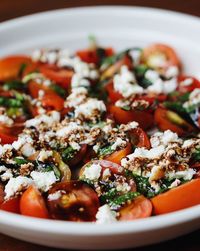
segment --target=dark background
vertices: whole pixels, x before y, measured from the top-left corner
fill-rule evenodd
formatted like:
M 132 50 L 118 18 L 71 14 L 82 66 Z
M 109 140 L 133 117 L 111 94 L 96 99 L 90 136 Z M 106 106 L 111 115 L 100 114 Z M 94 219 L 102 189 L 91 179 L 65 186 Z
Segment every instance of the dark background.
M 62 8 L 82 6 L 101 5 L 118 5 L 141 6 L 145 6 L 173 10 L 190 14 L 200 16 L 200 0 L 122 0 L 124 1 L 116 0 L 112 0 L 108 1 L 102 0 L 62 0 L 0 0 L 0 22 L 11 19 L 17 17 L 29 14 L 43 11 L 57 9 Z M 167 242 L 160 244 L 142 248 L 134 249 L 134 251 L 196 251 L 200 251 L 200 231 L 197 231 L 186 236 Z M 0 234 L 0 251 L 33 251 L 37 250 L 42 251 L 56 251 L 56 249 L 52 249 L 38 246 L 13 239 Z

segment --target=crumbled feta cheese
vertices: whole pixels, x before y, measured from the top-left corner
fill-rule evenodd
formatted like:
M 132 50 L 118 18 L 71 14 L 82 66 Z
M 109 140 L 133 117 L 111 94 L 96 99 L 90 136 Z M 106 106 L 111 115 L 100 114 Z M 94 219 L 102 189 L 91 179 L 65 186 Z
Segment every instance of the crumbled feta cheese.
M 1 157 L 8 152 L 11 152 L 13 149 L 12 145 L 8 144 L 4 144 L 6 145 L 0 145 L 0 157 Z
M 98 114 L 106 111 L 106 107 L 103 101 L 98 100 L 93 98 L 89 98 L 85 103 L 81 104 L 75 109 L 74 114 L 75 112 L 75 117 L 77 118 L 81 117 L 79 118 L 91 119 L 97 112 L 97 115 L 100 115 Z
M 6 181 L 12 178 L 13 176 L 11 169 L 7 169 L 2 175 L 0 175 L 2 181 Z
M 65 102 L 65 107 L 76 107 L 85 101 L 86 101 L 86 100 L 88 93 L 87 89 L 83 87 L 77 87 L 79 88 L 74 88 L 72 89 L 72 93 L 68 96 Z
M 53 111 L 47 114 L 43 114 L 39 115 L 32 119 L 26 121 L 25 124 L 26 127 L 37 127 L 41 125 L 39 124 L 44 124 L 48 126 L 49 127 L 50 127 L 55 123 L 60 121 L 60 113 L 56 111 Z
M 3 115 L 0 115 L 0 123 L 4 124 L 8 126 L 9 126 L 13 125 L 14 121 L 5 114 L 1 114 Z
M 123 183 L 118 183 L 116 187 L 117 191 L 124 192 L 125 192 L 125 193 L 130 191 L 131 189 L 132 188 L 128 185 L 129 184 L 125 182 Z
M 160 79 L 159 73 L 153 70 L 147 70 L 145 73 L 145 78 L 149 80 L 149 81 L 153 83 L 158 80 Z
M 171 66 L 166 70 L 165 75 L 165 77 L 168 78 L 173 78 L 178 76 L 179 72 L 179 70 L 177 66 Z
M 45 172 L 32 171 L 30 175 L 32 178 L 37 188 L 45 192 L 47 192 L 50 188 L 57 180 L 57 179 L 53 171 Z
M 181 84 L 179 85 L 184 86 L 191 86 L 189 85 L 193 84 L 193 79 L 191 78 L 187 78 L 179 83 Z
M 98 209 L 98 211 L 96 215 L 96 219 L 97 219 L 96 223 L 101 224 L 116 222 L 117 221 L 116 216 L 116 212 L 111 210 L 109 206 L 109 205 L 106 204 L 102 206 Z
M 38 156 L 38 160 L 42 162 L 43 162 L 53 155 L 53 152 L 51 151 L 41 150 Z
M 84 175 L 86 179 L 93 180 L 98 180 L 101 174 L 102 168 L 99 164 L 94 163 L 90 166 L 85 168 L 84 172 L 83 173 L 83 177 Z
M 126 98 L 129 97 L 134 94 L 139 94 L 143 93 L 143 88 L 136 83 L 136 80 L 134 74 L 130 71 L 129 71 L 128 67 L 124 65 L 124 66 L 121 67 L 120 72 L 120 73 L 115 75 L 113 81 L 115 91 L 119 92 L 121 94 Z
M 39 61 L 42 53 L 41 54 L 41 50 L 37 49 L 38 50 L 34 50 L 31 56 L 32 60 L 36 62 Z
M 163 132 L 157 132 L 152 135 L 150 139 L 151 145 L 152 147 L 156 147 L 162 144 L 162 145 L 166 146 L 170 143 L 175 142 L 182 142 L 182 140 L 177 137 L 179 136 L 175 133 L 169 130 L 167 130 Z
M 62 192 L 60 191 L 56 191 L 55 193 L 51 194 L 48 195 L 48 200 L 50 201 L 54 200 L 58 200 L 62 195 Z
M 105 179 L 111 176 L 111 172 L 110 172 L 109 168 L 106 168 L 103 172 L 102 176 L 103 178 L 104 179 Z
M 26 188 L 33 183 L 32 179 L 31 179 L 23 176 L 19 176 L 15 178 L 11 178 L 8 182 L 5 187 L 5 199 L 8 199 L 16 194 L 20 192 L 24 189 Z
M 111 145 L 111 150 L 116 150 L 116 149 L 121 147 L 125 147 L 127 143 L 126 141 L 121 139 L 122 138 L 117 137 L 117 138 L 114 143 L 114 144 Z
M 133 154 L 131 154 L 131 157 L 138 158 L 143 158 L 154 159 L 159 157 L 164 153 L 165 149 L 163 145 L 160 145 L 160 146 L 153 148 L 152 148 L 149 150 L 148 150 L 145 148 L 136 148 Z M 129 154 L 128 156 L 130 156 Z
M 3 165 L 1 165 L 0 168 L 0 173 L 3 172 L 4 172 L 8 169 Z
M 29 143 L 25 143 L 21 148 L 21 150 L 22 154 L 26 157 L 29 157 L 35 153 L 36 151 L 33 146 Z
M 83 131 L 83 127 L 74 122 L 69 122 L 67 125 L 58 130 L 57 129 L 56 135 L 59 137 L 66 137 L 72 133 L 78 132 L 79 131 Z
M 170 189 L 176 187 L 181 184 L 181 181 L 179 179 L 175 179 L 175 181 L 173 181 L 169 187 Z
M 185 180 L 191 180 L 196 173 L 194 169 L 190 168 L 189 169 L 182 171 L 176 171 L 178 172 L 172 171 L 167 173 L 166 176 L 167 177 L 170 179 L 174 179 L 174 178 L 178 179 L 182 179 L 181 178 Z

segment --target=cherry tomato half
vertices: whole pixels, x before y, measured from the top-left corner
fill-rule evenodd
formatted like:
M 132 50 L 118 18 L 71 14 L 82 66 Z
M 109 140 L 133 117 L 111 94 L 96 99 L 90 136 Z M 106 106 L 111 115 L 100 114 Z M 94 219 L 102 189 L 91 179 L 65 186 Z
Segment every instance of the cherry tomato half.
M 139 147 L 145 147 L 149 149 L 151 146 L 150 141 L 148 136 L 142 129 L 138 127 L 138 128 L 133 129 L 129 132 L 129 136 L 131 140 L 131 144 L 134 146 Z
M 166 130 L 170 130 L 177 133 L 180 136 L 182 136 L 193 132 L 197 130 L 191 125 L 179 116 L 179 115 L 172 111 L 168 110 L 164 108 L 158 107 L 160 108 L 157 108 L 154 115 L 155 119 L 155 121 L 160 130 L 164 131 Z
M 84 221 L 95 221 L 95 217 L 99 207 L 99 202 L 98 197 L 95 191 L 83 182 L 79 181 L 71 181 L 67 182 L 61 182 L 56 184 L 50 189 L 48 198 L 48 205 L 51 217 L 55 219 L 83 222 Z M 57 195 L 59 196 L 52 196 Z
M 141 218 L 145 218 L 151 216 L 152 212 L 152 205 L 150 200 L 141 195 L 141 196 L 136 197 L 131 203 L 126 205 L 120 209 L 119 213 L 120 215 L 118 219 L 121 221 L 127 221 Z
M 0 81 L 5 81 L 15 79 L 18 77 L 20 70 L 20 69 L 23 64 L 27 66 L 32 64 L 33 63 L 30 57 L 29 57 L 22 55 L 17 55 L 13 56 L 10 56 L 0 59 Z
M 45 202 L 41 194 L 37 188 L 33 186 L 30 186 L 23 194 L 21 197 L 20 202 L 20 212 L 22 215 L 40 218 L 49 218 L 47 209 L 45 203 Z
M 146 129 L 150 128 L 152 127 L 154 123 L 152 114 L 146 111 L 141 111 L 137 110 L 127 111 L 124 110 L 119 107 L 112 105 L 111 104 L 108 108 L 111 114 L 113 114 L 114 117 L 117 123 L 122 124 L 126 124 L 132 121 L 134 121 L 138 122 L 141 128 Z
M 178 82 L 179 84 L 177 89 L 178 89 L 179 92 L 184 93 L 191 92 L 196 88 L 200 88 L 200 81 L 193 77 L 187 76 L 185 76 L 181 75 L 180 77 L 179 75 Z
M 168 67 L 173 66 L 177 66 L 179 69 L 181 66 L 181 64 L 179 59 L 175 51 L 170 47 L 164 44 L 154 44 L 145 48 L 143 51 L 142 57 L 142 61 L 150 67 L 157 70 L 162 69 L 166 70 Z

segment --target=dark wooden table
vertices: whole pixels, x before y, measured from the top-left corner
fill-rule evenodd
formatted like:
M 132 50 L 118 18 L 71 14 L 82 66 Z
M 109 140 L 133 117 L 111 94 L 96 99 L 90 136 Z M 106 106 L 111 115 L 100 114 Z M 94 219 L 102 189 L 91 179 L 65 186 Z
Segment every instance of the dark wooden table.
M 0 22 L 16 17 L 33 13 L 49 10 L 63 8 L 80 6 L 99 5 L 111 5 L 115 4 L 122 5 L 128 5 L 145 6 L 168 9 L 182 12 L 187 13 L 198 16 L 200 16 L 200 0 L 122 0 L 112 0 L 108 1 L 104 0 L 56 0 L 0 0 Z M 175 251 L 200 251 L 200 231 L 197 231 L 186 236 L 170 241 L 160 244 L 142 248 L 135 249 L 135 251 Z M 0 251 L 33 251 L 37 250 L 42 251 L 56 251 L 56 249 L 53 249 L 39 246 L 20 241 L 0 234 Z

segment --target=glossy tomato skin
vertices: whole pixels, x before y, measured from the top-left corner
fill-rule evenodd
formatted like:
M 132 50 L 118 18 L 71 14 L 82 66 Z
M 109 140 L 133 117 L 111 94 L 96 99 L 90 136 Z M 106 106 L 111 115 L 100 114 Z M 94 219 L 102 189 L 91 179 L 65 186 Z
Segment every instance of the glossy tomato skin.
M 149 112 L 145 111 L 134 110 L 130 111 L 126 111 L 122 109 L 119 107 L 112 105 L 110 105 L 108 109 L 109 109 L 110 113 L 113 114 L 113 115 L 115 119 L 118 124 L 126 124 L 132 121 L 134 121 L 138 122 L 140 127 L 143 129 L 148 129 L 152 127 L 154 123 L 153 115 Z
M 19 197 L 16 197 L 12 198 L 3 202 L 0 206 L 0 210 L 4 210 L 5 211 L 14 213 L 19 214 L 20 212 L 20 199 Z
M 30 186 L 23 194 L 21 197 L 20 202 L 20 212 L 22 215 L 40 218 L 45 218 L 45 219 L 49 218 L 49 215 L 46 207 L 45 202 L 41 194 L 37 188 L 33 186 Z
M 169 114 L 174 114 L 176 113 L 167 110 L 167 109 L 160 107 L 158 108 L 157 108 L 154 115 L 155 121 L 160 130 L 164 131 L 166 130 L 170 130 L 176 133 L 180 136 L 186 135 L 190 133 L 195 132 L 196 130 L 194 127 L 184 120 L 182 120 L 182 124 L 180 125 L 170 120 Z
M 17 141 L 17 136 L 22 132 L 23 128 L 24 128 L 23 123 L 15 123 L 14 125 L 9 127 L 2 124 L 0 124 L 0 134 L 1 144 L 10 144 L 14 142 L 16 139 Z
M 76 153 L 72 159 L 67 162 L 68 165 L 73 167 L 74 166 L 81 162 L 84 158 L 85 155 L 87 151 L 87 146 L 88 145 L 84 144 L 80 147 L 82 148 Z
M 56 184 L 50 189 L 48 198 L 48 207 L 52 218 L 57 219 L 64 220 L 81 222 L 88 221 L 95 221 L 95 217 L 99 207 L 99 200 L 97 195 L 95 191 L 83 182 L 79 181 L 70 181 L 68 182 L 61 182 Z M 57 193 L 60 193 L 60 195 L 54 199 L 49 196 Z
M 150 141 L 148 136 L 144 130 L 141 129 L 143 128 L 138 127 L 136 128 L 131 130 L 129 133 L 130 140 L 133 146 L 140 147 L 140 148 L 143 147 L 150 149 L 151 146 Z
M 108 83 L 105 87 L 105 88 L 108 93 L 109 98 L 111 103 L 113 104 L 120 99 L 123 99 L 123 97 L 119 92 L 115 91 L 113 86 L 113 82 L 112 81 Z
M 0 59 L 0 82 L 11 80 L 18 78 L 18 77 L 20 70 L 20 69 L 23 64 L 27 66 L 33 64 L 31 58 L 24 55 L 12 55 L 14 56 L 10 56 Z
M 121 149 L 110 154 L 111 155 L 106 155 L 104 158 L 105 160 L 113 162 L 120 165 L 121 163 L 121 159 L 125 157 L 132 152 L 132 147 L 130 143 L 128 143 L 126 147 L 123 149 Z
M 72 77 L 74 73 L 74 71 L 70 69 L 68 69 L 60 68 L 54 65 L 42 65 L 40 68 L 40 70 L 42 74 L 62 87 L 66 89 L 69 89 L 71 82 Z
M 136 197 L 130 204 L 126 205 L 120 209 L 119 214 L 119 218 L 117 218 L 121 221 L 129 221 L 142 218 L 150 217 L 152 213 L 152 204 L 150 200 L 141 195 L 141 196 Z
M 196 88 L 200 88 L 200 81 L 193 77 L 181 75 L 181 76 L 178 77 L 178 84 L 179 82 L 178 88 L 177 88 L 180 93 L 184 93 L 191 92 Z M 191 81 L 191 84 L 187 85 L 189 84 L 184 85 L 183 83 L 185 83 L 183 82 L 188 80 Z

